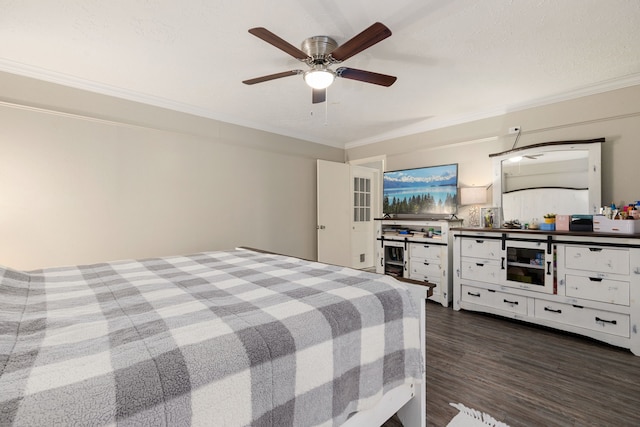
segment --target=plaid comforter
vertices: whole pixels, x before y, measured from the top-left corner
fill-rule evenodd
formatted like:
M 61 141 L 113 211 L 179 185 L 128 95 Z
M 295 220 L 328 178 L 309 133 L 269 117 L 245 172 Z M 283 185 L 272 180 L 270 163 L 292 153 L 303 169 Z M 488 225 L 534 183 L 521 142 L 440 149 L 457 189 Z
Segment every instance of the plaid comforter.
M 0 268 L 0 425 L 140 425 L 275 426 L 340 425 L 354 412 L 374 405 L 384 392 L 420 376 L 418 320 L 406 289 L 396 280 L 366 272 L 242 249 L 181 256 L 49 269 L 29 272 Z

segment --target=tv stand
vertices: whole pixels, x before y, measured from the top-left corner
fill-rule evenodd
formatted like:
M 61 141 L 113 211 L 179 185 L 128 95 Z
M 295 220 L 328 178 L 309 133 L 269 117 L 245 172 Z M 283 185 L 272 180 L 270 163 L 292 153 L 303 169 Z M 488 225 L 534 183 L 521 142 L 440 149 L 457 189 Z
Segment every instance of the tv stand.
M 434 284 L 433 293 L 429 298 L 447 307 L 453 299 L 452 254 L 452 235 L 449 229 L 462 226 L 462 220 L 457 219 L 440 219 L 414 218 L 375 218 L 377 258 L 376 272 L 401 278 Z

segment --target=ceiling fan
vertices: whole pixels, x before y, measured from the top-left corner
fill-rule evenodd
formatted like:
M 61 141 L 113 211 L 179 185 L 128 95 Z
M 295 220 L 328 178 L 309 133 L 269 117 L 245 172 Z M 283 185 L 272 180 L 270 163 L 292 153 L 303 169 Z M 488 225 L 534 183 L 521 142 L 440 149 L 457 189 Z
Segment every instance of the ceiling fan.
M 339 67 L 335 71 L 329 68 L 331 65 L 340 63 L 390 36 L 392 32 L 382 23 L 377 22 L 341 45 L 328 36 L 315 36 L 305 39 L 302 43 L 300 50 L 263 27 L 258 27 L 247 30 L 252 34 L 308 65 L 308 70 L 292 70 L 255 78 L 243 81 L 244 84 L 250 85 L 285 77 L 302 74 L 306 83 L 312 88 L 312 103 L 326 102 L 326 88 L 331 85 L 336 77 L 339 77 L 389 87 L 396 81 L 396 77 L 353 68 Z

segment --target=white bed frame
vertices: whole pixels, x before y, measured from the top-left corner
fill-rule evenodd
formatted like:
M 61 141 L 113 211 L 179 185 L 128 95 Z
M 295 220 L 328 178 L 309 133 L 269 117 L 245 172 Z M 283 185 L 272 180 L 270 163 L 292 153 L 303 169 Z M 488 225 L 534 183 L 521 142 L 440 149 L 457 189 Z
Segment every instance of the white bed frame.
M 344 423 L 342 427 L 363 427 L 380 426 L 396 413 L 404 427 L 426 427 L 426 337 L 425 333 L 426 319 L 425 304 L 427 297 L 428 287 L 406 283 L 410 291 L 415 304 L 419 309 L 420 323 L 419 327 L 422 364 L 424 368 L 422 374 L 421 381 L 397 387 L 387 392 L 376 406 L 368 410 L 359 412 Z

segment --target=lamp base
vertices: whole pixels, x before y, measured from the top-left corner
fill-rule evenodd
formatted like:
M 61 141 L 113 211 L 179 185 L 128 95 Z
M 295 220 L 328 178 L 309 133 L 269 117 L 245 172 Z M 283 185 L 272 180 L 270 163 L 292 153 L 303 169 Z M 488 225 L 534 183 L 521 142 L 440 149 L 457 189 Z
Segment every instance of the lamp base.
M 469 226 L 472 227 L 480 227 L 480 218 L 479 216 L 480 210 L 479 206 L 475 205 L 474 205 L 469 208 Z

